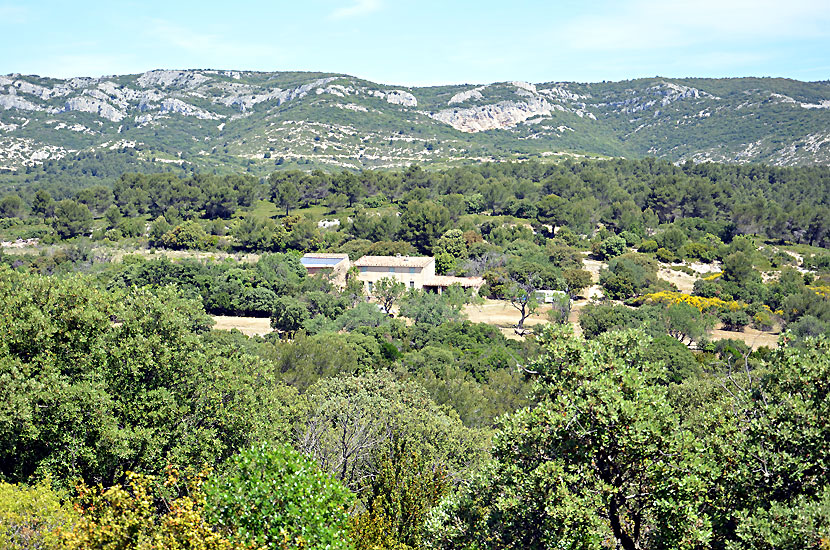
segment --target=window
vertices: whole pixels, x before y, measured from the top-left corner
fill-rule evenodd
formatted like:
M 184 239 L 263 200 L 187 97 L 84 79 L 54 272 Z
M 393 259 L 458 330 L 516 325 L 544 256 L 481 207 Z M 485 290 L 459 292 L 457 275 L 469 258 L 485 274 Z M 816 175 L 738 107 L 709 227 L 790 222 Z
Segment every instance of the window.
M 395 269 L 394 267 L 390 267 L 389 270 L 390 273 L 395 273 Z
M 373 289 L 373 284 L 370 280 L 370 282 L 367 282 L 367 286 L 368 292 L 371 296 Z
M 409 269 L 409 273 L 411 274 L 415 274 L 416 272 L 416 268 L 414 267 L 410 267 Z
M 369 272 L 368 271 L 368 267 L 362 266 L 360 268 L 360 272 L 363 273 Z
M 410 281 L 409 287 L 414 289 L 415 285 L 415 282 L 414 281 Z

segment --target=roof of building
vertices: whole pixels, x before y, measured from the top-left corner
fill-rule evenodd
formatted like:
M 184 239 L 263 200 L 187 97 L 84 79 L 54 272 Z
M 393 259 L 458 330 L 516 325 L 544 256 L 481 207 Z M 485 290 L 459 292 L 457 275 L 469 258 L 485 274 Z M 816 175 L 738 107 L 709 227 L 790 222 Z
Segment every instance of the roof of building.
M 459 284 L 463 287 L 481 287 L 484 283 L 484 279 L 480 277 L 465 277 L 443 276 L 435 276 L 427 279 L 423 284 L 426 286 L 434 286 L 447 287 L 453 284 Z
M 309 267 L 332 267 L 337 265 L 344 261 L 348 261 L 348 254 L 342 254 L 311 253 L 309 253 L 311 254 L 305 254 L 300 260 L 302 265 Z
M 306 253 L 302 258 L 338 258 L 343 259 L 348 258 L 348 254 L 342 253 Z
M 425 267 L 434 261 L 433 257 L 396 256 L 364 256 L 354 262 L 354 266 L 363 267 Z

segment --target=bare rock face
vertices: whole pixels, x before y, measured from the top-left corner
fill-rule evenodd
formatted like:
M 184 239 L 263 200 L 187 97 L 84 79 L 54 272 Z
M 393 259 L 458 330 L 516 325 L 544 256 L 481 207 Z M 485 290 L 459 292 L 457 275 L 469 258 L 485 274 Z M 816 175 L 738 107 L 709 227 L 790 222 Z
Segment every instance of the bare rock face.
M 39 105 L 33 103 L 13 93 L 8 94 L 0 94 L 0 106 L 7 110 L 12 109 L 17 109 L 27 111 L 41 111 L 50 112 L 47 109 Z
M 460 92 L 452 96 L 452 98 L 448 101 L 448 105 L 458 104 L 472 99 L 473 100 L 483 99 L 483 94 L 480 92 L 486 87 L 482 86 L 474 89 Z
M 543 100 L 530 98 L 526 101 L 504 101 L 492 104 L 460 109 L 444 109 L 432 115 L 433 118 L 450 125 L 458 130 L 470 133 L 511 127 L 537 116 L 548 116 L 556 107 Z
M 539 90 L 536 85 L 526 82 L 515 81 L 478 87 L 457 93 L 449 100 L 448 105 L 455 105 L 473 100 L 486 103 L 490 91 L 503 98 L 506 91 L 520 99 L 512 100 L 498 100 L 494 97 L 490 103 L 474 105 L 466 108 L 456 108 L 443 109 L 429 116 L 450 125 L 460 131 L 472 133 L 490 130 L 511 128 L 519 124 L 537 122 L 549 117 L 556 111 L 573 113 L 582 118 L 596 119 L 595 115 L 586 109 L 585 96 L 579 95 L 558 86 Z
M 391 104 L 395 104 L 410 107 L 417 107 L 417 99 L 411 93 L 401 90 L 394 90 L 386 93 L 386 101 Z
M 677 84 L 670 82 L 661 82 L 645 89 L 642 94 L 636 95 L 631 91 L 631 97 L 621 101 L 597 104 L 601 107 L 610 107 L 616 112 L 632 114 L 670 105 L 675 102 L 684 100 L 705 98 L 715 100 L 721 99 L 706 92 L 702 92 L 696 88 Z
M 823 100 L 818 103 L 800 103 L 800 107 L 807 109 L 830 109 L 830 100 Z
M 200 119 L 207 120 L 215 120 L 223 117 L 209 112 L 175 98 L 162 100 L 160 110 L 162 113 L 166 112 L 179 113 L 186 116 L 193 116 Z
M 323 93 L 320 87 L 323 86 L 336 79 L 332 77 L 318 79 L 312 82 L 293 89 L 285 90 L 278 88 L 272 90 L 264 93 L 257 93 L 248 87 L 239 87 L 234 90 L 237 92 L 227 96 L 219 97 L 213 101 L 227 106 L 236 107 L 242 112 L 245 112 L 254 106 L 260 103 L 277 100 L 278 104 L 282 104 L 288 101 L 299 98 L 304 97 L 316 88 L 316 94 Z
M 64 105 L 63 112 L 72 111 L 78 111 L 96 114 L 113 122 L 120 122 L 126 115 L 108 103 L 100 99 L 92 97 L 81 97 L 69 98 Z
M 188 88 L 193 88 L 210 80 L 210 78 L 199 72 L 193 71 L 171 70 L 155 70 L 146 72 L 136 80 L 138 85 L 145 88 L 163 86 L 161 87 L 172 86 Z

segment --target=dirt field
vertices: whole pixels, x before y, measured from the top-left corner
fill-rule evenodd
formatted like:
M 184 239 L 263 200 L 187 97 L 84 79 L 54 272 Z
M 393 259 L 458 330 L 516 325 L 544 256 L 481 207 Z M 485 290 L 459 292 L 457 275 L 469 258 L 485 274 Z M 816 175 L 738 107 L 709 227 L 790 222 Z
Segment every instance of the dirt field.
M 697 277 L 678 271 L 663 268 L 658 271 L 658 277 L 677 286 L 678 290 L 684 293 L 691 294 L 693 289 L 694 283 L 697 279 Z
M 269 318 L 242 317 L 224 316 L 212 316 L 215 322 L 214 329 L 225 330 L 236 329 L 248 336 L 252 336 L 256 335 L 261 336 L 272 332 Z
M 200 251 L 156 249 L 153 253 L 146 249 L 140 249 L 133 251 L 118 251 L 112 257 L 112 261 L 120 261 L 125 254 L 134 254 L 149 258 L 159 258 L 163 256 L 173 260 L 191 259 L 204 260 L 223 260 L 228 258 L 232 258 L 238 261 L 244 262 L 255 263 L 261 255 L 252 253 L 235 253 L 233 254 L 219 251 L 209 252 Z
M 744 332 L 734 332 L 717 329 L 712 330 L 709 335 L 710 340 L 732 339 L 742 341 L 754 350 L 765 346 L 773 349 L 777 347 L 777 343 L 780 333 L 776 332 L 763 332 L 746 326 Z
M 466 305 L 463 311 L 471 322 L 485 323 L 505 328 L 510 328 L 512 333 L 512 328 L 517 324 L 520 318 L 519 312 L 508 301 L 494 300 L 487 299 L 483 305 Z M 525 326 L 530 327 L 536 324 L 547 322 L 547 314 L 550 309 L 550 305 L 541 305 L 536 314 L 529 317 L 525 321 Z

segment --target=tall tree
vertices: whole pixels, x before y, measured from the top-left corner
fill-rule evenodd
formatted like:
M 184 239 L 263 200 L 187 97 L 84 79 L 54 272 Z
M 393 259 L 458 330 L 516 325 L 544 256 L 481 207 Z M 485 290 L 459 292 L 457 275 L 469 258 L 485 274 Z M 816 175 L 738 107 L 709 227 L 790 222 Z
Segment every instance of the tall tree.
M 427 254 L 431 252 L 434 245 L 448 227 L 450 218 L 448 209 L 432 201 L 413 201 L 408 203 L 401 217 L 401 237 L 412 244 L 422 253 Z
M 55 214 L 54 227 L 59 236 L 63 238 L 69 238 L 87 233 L 91 230 L 93 218 L 91 213 L 86 206 L 69 199 L 59 201 L 55 207 Z
M 405 284 L 393 277 L 385 277 L 378 280 L 375 284 L 372 294 L 382 306 L 387 314 L 391 314 L 392 305 L 403 295 L 406 290 Z
M 669 401 L 666 388 L 657 382 L 664 374 L 662 365 L 645 360 L 649 339 L 639 332 L 614 333 L 586 343 L 573 337 L 569 327 L 547 328 L 541 338 L 544 354 L 525 368 L 536 377 L 535 392 L 538 406 L 520 410 L 504 420 L 494 440 L 494 464 L 465 488 L 457 498 L 445 500 L 426 527 L 433 548 L 485 547 L 519 549 L 576 548 L 600 548 L 610 543 L 626 550 L 645 548 L 694 548 L 708 543 L 711 525 L 700 511 L 705 499 L 704 469 L 700 460 L 705 448 L 691 433 L 680 429 L 680 422 Z

